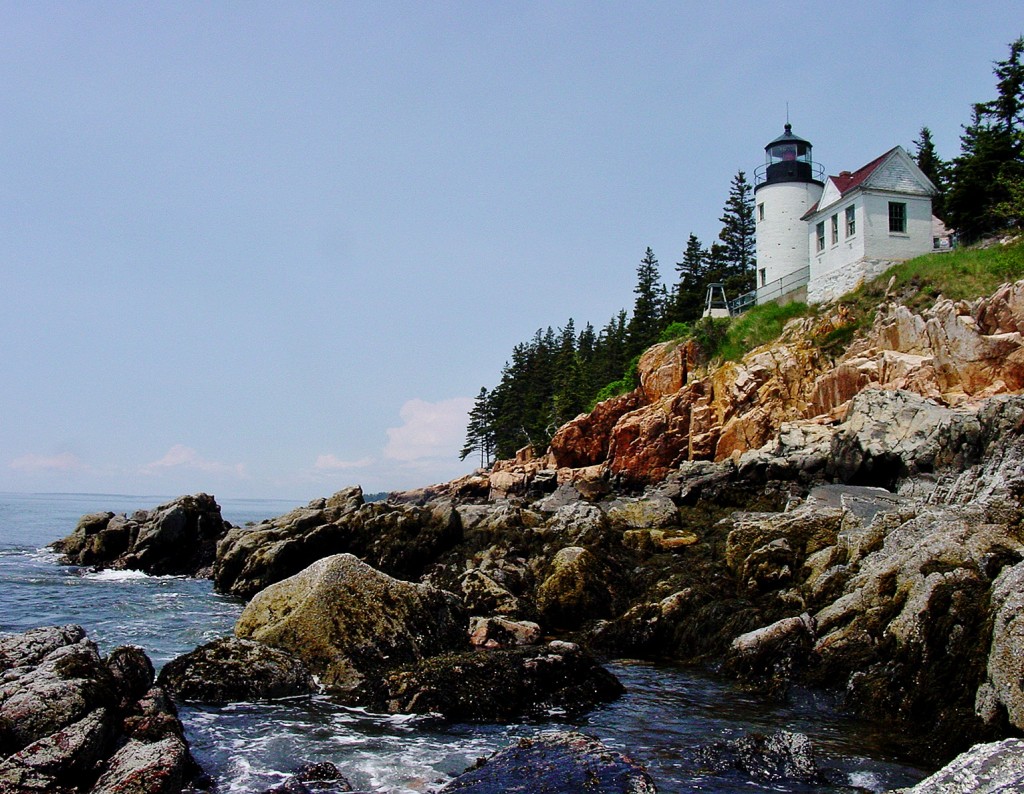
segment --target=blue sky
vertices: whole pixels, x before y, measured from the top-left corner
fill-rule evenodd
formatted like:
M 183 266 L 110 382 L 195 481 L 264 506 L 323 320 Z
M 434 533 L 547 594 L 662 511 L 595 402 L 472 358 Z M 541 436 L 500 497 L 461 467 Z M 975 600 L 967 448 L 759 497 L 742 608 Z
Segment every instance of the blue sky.
M 733 175 L 761 164 L 764 144 L 781 132 L 786 112 L 829 173 L 855 169 L 898 143 L 909 148 L 923 124 L 931 127 L 941 156 L 954 156 L 972 103 L 993 97 L 992 64 L 1024 30 L 1024 7 L 1018 1 L 982 3 L 400 2 L 0 3 L 0 95 L 4 107 L 0 150 L 0 490 L 173 494 L 204 490 L 220 496 L 309 499 L 357 482 L 373 492 L 448 480 L 473 468 L 457 458 L 472 397 L 495 384 L 512 347 L 547 325 L 603 323 L 631 302 L 636 264 L 651 245 L 668 280 L 691 232 L 710 243 Z

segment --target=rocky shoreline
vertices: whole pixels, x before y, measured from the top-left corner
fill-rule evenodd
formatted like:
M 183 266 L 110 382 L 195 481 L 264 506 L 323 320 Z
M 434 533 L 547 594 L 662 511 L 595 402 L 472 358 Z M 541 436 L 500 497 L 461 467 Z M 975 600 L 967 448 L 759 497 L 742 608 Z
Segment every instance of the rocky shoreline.
M 836 328 L 843 318 L 793 322 L 780 342 L 715 371 L 701 371 L 699 350 L 672 342 L 650 349 L 641 362 L 641 388 L 565 425 L 544 457 L 522 456 L 460 480 L 366 504 L 356 486 L 254 526 L 228 527 L 212 497 L 199 494 L 129 516 L 85 515 L 71 535 L 55 545 L 69 563 L 210 576 L 217 591 L 249 600 L 234 635 L 167 664 L 158 683 L 181 700 L 214 703 L 298 694 L 321 687 L 343 701 L 389 712 L 434 713 L 461 720 L 535 719 L 552 710 L 584 711 L 622 690 L 592 654 L 703 663 L 782 699 L 793 683 L 839 692 L 846 707 L 913 738 L 915 756 L 934 767 L 979 744 L 957 769 L 998 770 L 998 780 L 1021 780 L 1021 747 L 1011 738 L 1024 732 L 1024 353 L 1024 281 L 972 303 L 941 301 L 925 317 L 885 306 L 867 336 L 834 361 L 812 342 L 824 322 Z M 768 750 L 802 753 L 799 741 L 779 738 L 734 751 L 764 757 Z M 599 791 L 650 791 L 630 776 L 632 788 L 594 788 Z M 589 739 L 571 739 L 569 746 L 587 749 Z M 464 785 L 445 790 L 497 790 Z

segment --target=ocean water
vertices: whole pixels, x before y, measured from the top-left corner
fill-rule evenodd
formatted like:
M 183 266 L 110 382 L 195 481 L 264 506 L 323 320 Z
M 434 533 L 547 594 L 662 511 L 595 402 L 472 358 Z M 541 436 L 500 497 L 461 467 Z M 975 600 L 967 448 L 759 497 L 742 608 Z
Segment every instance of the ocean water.
M 810 692 L 796 693 L 785 706 L 768 701 L 697 669 L 629 660 L 610 660 L 607 665 L 626 685 L 627 695 L 571 723 L 554 713 L 549 721 L 492 725 L 452 724 L 425 717 L 379 715 L 339 705 L 325 696 L 219 707 L 180 706 L 180 714 L 195 756 L 226 794 L 255 794 L 285 780 L 294 769 L 307 762 L 332 761 L 359 791 L 398 794 L 433 791 L 482 757 L 525 736 L 568 728 L 584 730 L 644 764 L 664 794 L 701 791 L 722 794 L 735 792 L 880 791 L 913 784 L 928 772 L 901 761 L 900 743 L 881 726 L 865 724 L 838 713 L 828 697 Z M 211 582 L 180 577 L 153 577 L 131 572 L 97 572 L 61 565 L 45 545 L 70 533 L 81 514 L 103 510 L 128 513 L 168 501 L 159 495 L 0 494 L 0 632 L 15 632 L 42 625 L 81 624 L 104 653 L 121 644 L 140 645 L 158 667 L 200 644 L 230 634 L 243 603 L 213 592 Z M 819 753 L 819 762 L 835 785 L 827 789 L 789 784 L 757 785 L 741 773 L 712 774 L 700 769 L 696 750 L 710 742 L 782 729 L 800 731 L 810 736 Z M 282 514 L 297 505 L 277 500 L 223 500 L 223 516 L 236 525 Z

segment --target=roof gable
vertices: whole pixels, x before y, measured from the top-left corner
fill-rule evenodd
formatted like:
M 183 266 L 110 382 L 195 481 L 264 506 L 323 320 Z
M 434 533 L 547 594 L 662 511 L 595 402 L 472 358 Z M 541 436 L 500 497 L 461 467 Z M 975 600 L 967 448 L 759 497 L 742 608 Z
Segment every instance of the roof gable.
M 863 188 L 889 191 L 926 196 L 934 195 L 937 191 L 935 186 L 920 169 L 907 152 L 898 146 L 885 155 L 878 164 L 862 182 Z
M 901 146 L 897 146 L 853 172 L 842 172 L 837 176 L 828 176 L 820 201 L 802 217 L 807 218 L 823 211 L 858 190 L 877 190 L 911 195 L 930 196 L 938 192 L 935 186 L 921 170 L 906 151 Z
M 826 181 L 822 194 L 818 202 L 812 207 L 808 211 L 803 217 L 806 218 L 812 215 L 818 211 L 827 208 L 841 199 L 842 195 L 835 183 L 833 177 L 829 177 Z

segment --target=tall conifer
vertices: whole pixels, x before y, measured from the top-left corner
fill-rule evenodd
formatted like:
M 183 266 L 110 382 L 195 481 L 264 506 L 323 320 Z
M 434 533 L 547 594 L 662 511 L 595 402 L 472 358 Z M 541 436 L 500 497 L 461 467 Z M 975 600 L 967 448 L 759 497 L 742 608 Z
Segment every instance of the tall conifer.
M 755 234 L 753 191 L 751 184 L 745 179 L 745 174 L 741 169 L 733 179 L 720 222 L 724 225 L 719 236 L 724 248 L 724 258 L 726 265 L 726 271 L 722 280 L 730 294 L 745 292 L 754 288 Z

